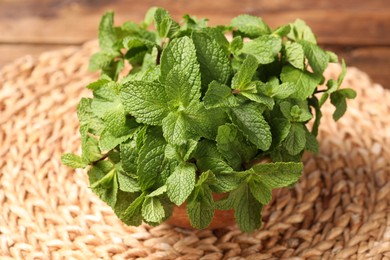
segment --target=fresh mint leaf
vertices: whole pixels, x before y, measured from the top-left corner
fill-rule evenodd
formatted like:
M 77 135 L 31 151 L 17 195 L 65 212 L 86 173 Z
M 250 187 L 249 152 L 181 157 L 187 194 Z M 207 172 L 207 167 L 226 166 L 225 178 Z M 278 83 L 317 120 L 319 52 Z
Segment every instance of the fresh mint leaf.
M 231 21 L 231 26 L 235 27 L 235 28 L 245 36 L 249 37 L 250 38 L 254 38 L 258 37 L 262 35 L 269 34 L 271 31 L 267 24 L 259 17 L 248 15 L 240 15 L 236 17 Z
M 120 55 L 120 53 L 116 51 L 108 50 L 104 51 L 104 50 L 97 53 L 93 54 L 90 60 L 88 69 L 91 71 L 96 71 L 101 69 L 106 70 L 113 64 L 113 60 Z
M 187 205 L 186 210 L 190 220 L 191 226 L 192 226 L 198 229 L 203 229 L 208 227 L 212 221 L 214 214 L 214 203 L 211 189 L 209 188 L 207 184 L 202 184 L 197 186 L 192 194 Z
M 284 146 L 287 150 L 289 154 L 293 155 L 297 155 L 298 154 L 305 148 L 306 142 L 306 135 L 305 130 L 301 124 L 297 123 L 296 123 L 291 124 L 291 125 L 289 133 L 284 141 Z
M 146 28 L 148 27 L 153 23 L 155 14 L 158 8 L 156 7 L 152 7 L 148 9 L 145 15 L 144 19 L 142 23 L 143 27 Z
M 330 98 L 331 102 L 335 107 L 336 108 L 334 113 L 333 114 L 333 119 L 336 121 L 340 119 L 344 114 L 346 112 L 347 106 L 346 99 L 353 99 L 357 96 L 355 91 L 351 89 L 346 88 L 344 89 L 340 89 L 330 94 Z
M 319 144 L 317 140 L 315 135 L 312 133 L 310 133 L 306 128 L 306 134 L 305 138 L 306 138 L 305 150 L 307 150 L 316 154 L 320 153 L 319 152 Z
M 223 108 L 239 106 L 239 104 L 237 100 L 232 93 L 232 89 L 227 86 L 216 81 L 212 81 L 209 85 L 209 87 L 203 99 L 204 103 L 206 109 L 225 107 Z
M 244 42 L 244 45 L 241 52 L 246 54 L 253 55 L 257 60 L 259 64 L 268 64 L 273 62 L 278 54 L 282 47 L 282 42 L 281 38 L 276 36 L 270 35 L 265 35 L 248 42 Z
M 167 189 L 167 194 L 170 200 L 177 205 L 181 205 L 188 197 L 191 193 L 195 186 L 195 175 L 196 167 L 192 164 L 186 163 L 188 164 L 182 164 L 177 166 L 173 172 L 168 178 L 166 183 Z
M 287 187 L 297 182 L 303 171 L 303 166 L 302 162 L 275 162 L 273 163 L 262 163 L 254 165 L 252 168 L 254 171 L 255 180 L 261 182 L 266 186 L 271 189 L 278 188 Z
M 279 37 L 283 37 L 288 35 L 288 34 L 291 30 L 291 26 L 289 25 L 284 25 L 282 26 L 281 26 L 275 29 L 273 32 L 274 35 L 278 35 Z
M 311 29 L 303 20 L 299 19 L 298 19 L 293 23 L 291 25 L 292 29 L 288 35 L 287 36 L 292 39 L 296 41 L 303 40 L 310 42 L 314 44 L 317 44 L 316 38 Z
M 99 146 L 102 151 L 110 150 L 132 137 L 137 130 L 139 126 L 135 121 L 134 118 L 130 119 L 125 117 L 123 112 L 123 108 L 121 108 L 120 111 L 113 111 L 105 116 L 104 121 L 107 126 L 102 132 L 100 136 L 99 142 Z
M 184 70 L 179 66 L 174 66 L 170 71 L 167 76 L 165 80 L 165 91 L 168 99 L 175 109 L 179 110 L 183 110 L 187 107 L 193 102 L 199 102 L 200 96 L 200 91 L 201 83 L 200 78 L 199 69 L 192 68 L 188 68 L 188 70 Z
M 226 114 L 224 109 L 216 108 L 206 109 L 203 102 L 195 104 L 186 111 L 186 118 L 190 127 L 188 130 L 194 135 L 199 137 L 203 137 L 211 140 L 215 140 L 219 126 L 227 122 L 226 118 Z
M 273 98 L 267 96 L 261 93 L 256 93 L 240 92 L 240 94 L 248 99 L 257 103 L 265 105 L 268 109 L 272 110 L 273 107 L 275 103 L 273 99 Z
M 231 42 L 230 41 L 229 48 L 230 52 L 234 54 L 234 55 L 238 54 L 241 49 L 242 49 L 244 44 L 241 36 L 235 36 Z
M 170 14 L 165 10 L 161 8 L 159 8 L 155 11 L 154 18 L 157 30 L 158 33 L 161 38 L 169 37 L 170 38 L 174 36 L 176 32 L 180 29 L 180 25 L 175 21 L 171 18 Z
M 218 127 L 218 134 L 216 139 L 217 145 L 218 150 L 234 169 L 239 169 L 242 167 L 242 163 L 246 162 L 253 158 L 257 151 L 255 146 L 247 143 L 244 136 L 235 125 L 231 124 L 226 124 Z
M 248 90 L 248 86 L 251 82 L 254 75 L 257 69 L 258 65 L 256 58 L 250 55 L 249 54 L 243 62 L 240 68 L 236 74 L 234 76 L 232 80 L 232 88 L 238 90 L 243 91 Z M 249 88 L 255 88 L 255 86 L 250 87 L 249 85 Z
M 119 189 L 125 192 L 129 192 L 132 193 L 140 191 L 140 188 L 138 184 L 137 180 L 127 175 L 126 175 L 119 172 L 117 173 L 117 177 L 119 185 Z
M 244 105 L 231 109 L 231 118 L 233 123 L 238 126 L 238 127 L 250 142 L 256 145 L 257 148 L 266 151 L 270 147 L 272 140 L 272 135 L 270 130 L 270 126 L 264 118 L 260 110 L 255 106 L 250 104 Z
M 200 69 L 202 77 L 202 88 L 203 92 L 205 92 L 210 83 L 215 80 L 222 84 L 226 84 L 229 79 L 231 72 L 231 68 L 229 58 L 226 53 L 216 40 L 212 38 L 206 33 L 194 32 L 192 35 L 192 39 L 196 48 L 197 59 L 200 65 Z
M 167 159 L 165 159 L 165 150 L 166 142 L 164 139 L 160 130 L 156 128 L 151 128 L 147 130 L 145 141 L 142 147 L 139 152 L 139 155 L 137 163 L 138 167 L 137 169 L 138 177 L 139 184 L 142 190 L 146 190 L 152 187 L 156 183 L 158 182 L 161 176 L 166 169 L 167 163 Z
M 339 61 L 337 54 L 331 51 L 326 51 L 327 54 L 329 58 L 329 63 L 338 63 Z
M 342 86 L 341 85 L 346 75 L 347 70 L 345 61 L 344 60 L 343 58 L 342 60 L 342 71 L 339 76 L 337 80 L 338 86 Z
M 155 197 L 159 196 L 163 194 L 167 191 L 167 186 L 165 185 L 162 186 L 152 192 L 148 195 L 146 196 L 151 197 Z
M 127 140 L 129 141 L 122 142 L 120 145 L 120 157 L 122 161 L 122 167 L 125 172 L 131 174 L 136 174 L 137 172 L 137 167 L 138 151 L 136 145 L 136 141 L 134 140 Z
M 280 77 L 283 83 L 292 83 L 296 85 L 297 91 L 290 96 L 290 97 L 298 99 L 303 100 L 311 96 L 314 92 L 317 86 L 321 81 L 321 77 L 315 75 L 311 73 L 306 71 L 302 71 L 291 66 L 284 66 L 281 73 Z
M 137 81 L 131 81 L 125 83 L 121 91 L 121 100 L 126 112 L 130 113 L 132 116 L 136 117 L 137 121 L 147 124 L 154 125 L 161 125 L 163 120 L 168 114 L 167 96 L 165 93 L 164 87 L 161 84 L 153 82 Z
M 250 182 L 249 183 L 249 188 L 251 193 L 255 199 L 259 202 L 264 205 L 266 205 L 271 202 L 272 196 L 272 190 L 263 183 L 261 181 L 253 180 Z
M 290 82 L 285 82 L 287 83 L 278 84 L 272 88 L 272 97 L 279 99 L 285 99 L 289 97 L 297 91 L 297 88 L 295 84 Z
M 99 27 L 99 47 L 103 50 L 109 50 L 113 47 L 117 40 L 114 25 L 114 13 L 112 12 L 106 12 L 101 19 Z
M 322 75 L 324 71 L 327 67 L 328 66 L 329 58 L 328 54 L 317 45 L 314 43 L 302 40 L 303 41 L 299 41 L 299 42 L 303 47 L 305 55 L 308 60 L 311 67 L 316 74 Z
M 142 215 L 145 220 L 149 222 L 152 222 L 159 223 L 163 220 L 165 216 L 165 212 L 163 206 L 158 198 L 154 197 L 146 197 L 142 205 Z
M 182 112 L 170 112 L 167 117 L 164 118 L 162 122 L 162 127 L 164 138 L 167 140 L 169 144 L 178 145 L 184 144 L 187 140 L 187 139 L 193 137 L 189 134 L 188 129 L 188 125 L 186 121 L 185 116 Z
M 142 223 L 142 206 L 145 199 L 145 194 L 141 194 L 126 208 L 127 209 L 121 213 L 123 214 L 119 214 L 120 219 L 125 223 L 128 225 L 137 226 L 141 225 Z
M 260 227 L 262 222 L 261 215 L 263 205 L 257 201 L 250 191 L 248 183 L 242 183 L 239 188 L 231 192 L 230 196 L 234 197 L 234 202 L 233 204 L 236 221 L 238 226 L 242 231 L 247 232 L 252 232 Z
M 98 195 L 100 199 L 107 203 L 109 206 L 113 208 L 115 206 L 117 199 L 118 186 L 117 173 L 115 169 L 113 169 L 109 172 L 99 180 L 93 183 L 91 183 L 91 189 L 92 189 L 94 193 Z
M 273 146 L 278 146 L 287 136 L 290 130 L 291 124 L 289 119 L 283 118 L 273 117 L 270 121 L 271 130 L 272 134 L 273 140 L 272 139 Z
M 90 163 L 100 160 L 103 156 L 99 148 L 97 139 L 93 137 L 88 134 L 82 134 L 83 138 L 81 145 L 82 151 L 82 159 L 87 162 Z
M 285 49 L 286 60 L 293 66 L 298 69 L 303 70 L 304 70 L 304 66 L 305 54 L 302 45 L 296 42 L 286 42 Z
M 62 163 L 67 166 L 75 169 L 78 168 L 84 168 L 87 166 L 87 162 L 86 162 L 79 156 L 71 153 L 67 153 L 63 155 L 62 154 L 61 159 Z
M 188 77 L 189 83 L 195 82 L 199 75 L 199 66 L 197 62 L 196 50 L 193 41 L 189 37 L 185 36 L 184 37 L 173 39 L 164 49 L 162 53 L 160 63 L 161 69 L 160 82 L 165 83 L 167 77 L 170 71 L 176 66 L 178 71 L 183 73 L 183 77 Z

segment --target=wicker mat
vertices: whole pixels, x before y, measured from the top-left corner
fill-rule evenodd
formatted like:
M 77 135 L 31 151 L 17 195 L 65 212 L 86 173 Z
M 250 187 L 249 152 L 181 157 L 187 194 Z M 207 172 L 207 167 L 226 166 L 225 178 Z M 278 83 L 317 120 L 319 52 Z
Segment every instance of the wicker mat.
M 83 87 L 99 75 L 87 72 L 89 56 L 97 49 L 95 40 L 80 47 L 42 54 L 37 60 L 27 56 L 4 67 L 0 72 L 0 226 L 0 259 L 132 259 L 136 258 L 159 259 L 278 259 L 282 258 L 305 259 L 390 259 L 390 92 L 371 82 L 367 75 L 354 68 L 350 67 L 344 84 L 358 91 L 358 98 L 348 103 L 349 109 L 345 117 L 336 124 L 331 118 L 332 107 L 326 106 L 320 136 L 321 151 L 319 156 L 305 155 L 305 173 L 300 182 L 292 189 L 281 189 L 271 204 L 265 209 L 262 228 L 252 234 L 241 233 L 235 226 L 217 230 L 192 231 L 172 227 L 166 224 L 155 227 L 145 225 L 138 227 L 129 227 L 122 224 L 108 207 L 96 197 L 88 187 L 86 175 L 83 171 L 74 171 L 60 164 L 60 156 L 64 151 L 77 152 L 79 148 L 78 122 L 75 111 L 77 103 L 82 96 L 91 95 Z M 331 75 L 340 71 L 339 66 L 333 66 L 326 72 Z

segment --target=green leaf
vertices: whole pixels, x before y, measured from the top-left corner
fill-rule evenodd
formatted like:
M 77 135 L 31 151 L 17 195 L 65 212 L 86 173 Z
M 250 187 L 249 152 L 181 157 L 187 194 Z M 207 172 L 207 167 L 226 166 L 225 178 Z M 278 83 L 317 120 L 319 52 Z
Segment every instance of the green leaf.
M 195 184 L 195 175 L 196 167 L 192 164 L 182 164 L 176 167 L 174 171 L 168 178 L 166 183 L 167 187 L 167 194 L 170 200 L 177 205 L 181 205 L 188 197 L 191 193 L 194 188 Z
M 253 55 L 257 60 L 259 64 L 268 64 L 273 62 L 277 56 L 282 47 L 282 42 L 281 38 L 276 36 L 270 35 L 265 35 L 267 36 L 262 36 L 253 40 L 248 42 L 244 42 L 244 45 L 241 51 L 243 53 Z
M 315 135 L 311 133 L 306 129 L 306 134 L 305 138 L 306 138 L 305 150 L 307 150 L 316 154 L 320 153 L 319 152 L 319 145 L 318 140 L 317 140 Z
M 135 121 L 134 118 L 130 119 L 125 117 L 122 107 L 119 111 L 112 111 L 112 113 L 107 114 L 104 120 L 107 126 L 102 132 L 100 136 L 99 142 L 99 146 L 102 151 L 110 150 L 133 136 L 139 126 Z
M 91 163 L 97 161 L 103 157 L 99 148 L 97 139 L 87 134 L 86 133 L 84 137 L 82 133 L 82 142 L 81 146 L 82 150 L 82 159 L 90 164 Z
M 189 37 L 185 36 L 184 37 L 173 39 L 165 48 L 162 53 L 160 63 L 161 69 L 160 82 L 165 83 L 168 75 L 171 70 L 175 67 L 177 67 L 178 73 L 183 73 L 182 77 L 188 77 L 189 85 L 193 82 L 197 82 L 198 78 L 200 77 L 199 72 L 199 66 L 197 62 L 196 50 L 193 41 Z
M 294 42 L 286 42 L 285 50 L 286 54 L 286 60 L 293 66 L 298 69 L 303 70 L 304 70 L 304 61 L 305 57 L 304 50 L 301 44 Z
M 249 54 L 243 62 L 238 71 L 234 76 L 232 80 L 232 88 L 235 89 L 239 90 L 244 91 L 248 88 L 249 83 L 251 83 L 253 77 L 258 67 L 258 64 L 256 58 Z
M 273 163 L 262 163 L 254 165 L 252 168 L 254 171 L 254 177 L 256 181 L 261 182 L 266 186 L 271 189 L 278 188 L 287 187 L 297 182 L 301 175 L 303 170 L 303 166 L 302 162 L 275 162 Z
M 274 146 L 276 146 L 280 144 L 287 136 L 290 130 L 291 124 L 289 120 L 284 118 L 273 117 L 270 121 L 270 123 L 272 135 L 273 141 L 272 139 L 273 145 Z
M 130 113 L 133 116 L 140 122 L 147 124 L 154 125 L 161 125 L 163 119 L 167 116 L 168 112 L 167 97 L 165 93 L 164 87 L 160 84 L 152 82 L 138 81 L 134 81 L 132 82 L 126 82 L 123 86 L 121 93 L 121 100 L 126 112 Z
M 155 14 L 158 8 L 156 7 L 150 7 L 147 11 L 144 18 L 143 22 L 143 26 L 146 28 L 150 26 L 153 23 Z
M 210 170 L 215 174 L 224 173 L 229 173 L 233 171 L 233 170 L 223 159 L 221 154 L 219 153 L 215 142 L 206 139 L 199 142 L 196 150 L 194 154 L 196 161 L 198 169 L 203 172 Z
M 132 193 L 124 192 L 120 190 L 118 190 L 117 197 L 117 201 L 114 208 L 113 208 L 116 215 L 117 215 L 119 219 L 130 205 L 135 200 L 139 197 L 140 193 Z
M 109 50 L 103 50 L 99 52 L 92 55 L 89 62 L 89 67 L 87 68 L 91 71 L 96 71 L 102 69 L 109 69 L 110 67 L 113 63 L 114 59 L 118 57 L 120 53 L 115 51 Z
M 271 144 L 272 140 L 272 136 L 269 125 L 262 115 L 262 111 L 255 106 L 248 104 L 250 105 L 244 105 L 231 109 L 231 116 L 232 121 L 243 133 L 249 141 L 256 145 L 256 147 L 264 151 L 268 150 Z
M 331 92 L 330 98 L 331 102 L 335 107 L 336 108 L 334 113 L 333 114 L 333 118 L 336 122 L 338 120 L 345 114 L 347 107 L 346 99 L 353 99 L 357 96 L 355 91 L 351 89 L 345 88 L 346 89 L 341 89 L 332 93 Z
M 206 109 L 203 102 L 195 105 L 189 108 L 186 112 L 186 120 L 188 120 L 188 125 L 190 126 L 188 130 L 195 136 L 204 137 L 211 140 L 215 140 L 219 126 L 224 124 L 227 120 L 226 119 L 226 114 L 224 109 L 216 108 Z
M 125 224 L 134 226 L 138 226 L 142 224 L 142 206 L 145 199 L 145 196 L 146 195 L 142 194 L 134 200 L 123 213 L 119 215 L 120 218 Z
M 197 69 L 192 69 L 184 70 L 178 65 L 173 67 L 165 79 L 165 91 L 168 99 L 175 109 L 182 110 L 190 105 L 191 102 L 195 102 L 199 101 L 200 97 L 200 90 L 201 84 L 199 70 Z M 192 75 L 189 73 L 194 73 Z
M 290 82 L 286 82 L 286 83 L 279 84 L 273 87 L 272 90 L 272 97 L 274 97 L 278 99 L 285 99 L 290 96 L 297 91 L 297 88 L 295 84 Z
M 106 12 L 101 19 L 99 27 L 99 47 L 103 50 L 107 50 L 112 49 L 117 40 L 114 27 L 114 13 L 112 12 Z
M 91 189 L 92 189 L 94 193 L 98 195 L 100 199 L 107 203 L 112 209 L 115 205 L 117 200 L 118 184 L 117 176 L 116 171 L 117 170 L 113 169 L 112 170 L 99 180 L 93 183 L 91 183 Z
M 230 41 L 229 48 L 230 52 L 236 55 L 237 54 L 238 54 L 241 49 L 242 49 L 244 44 L 241 36 L 235 36 L 231 42 Z
M 127 175 L 118 172 L 117 175 L 119 185 L 119 189 L 125 192 L 129 192 L 132 193 L 140 191 L 140 188 L 138 184 L 137 180 Z
M 184 144 L 187 140 L 187 139 L 191 137 L 187 129 L 188 125 L 186 121 L 182 112 L 170 112 L 167 117 L 164 118 L 162 122 L 162 128 L 164 137 L 167 141 L 169 144 L 178 145 Z
M 303 20 L 299 19 L 297 19 L 292 25 L 291 23 L 292 29 L 288 35 L 288 37 L 296 41 L 303 40 L 316 44 L 316 38 L 312 31 L 310 27 L 306 25 L 306 24 Z
M 250 38 L 254 38 L 258 37 L 262 35 L 269 34 L 271 31 L 267 24 L 259 17 L 258 17 L 245 14 L 244 15 L 240 15 L 234 18 L 231 22 L 231 26 L 235 27 L 239 32 L 243 33 L 243 35 L 248 37 Z
M 157 30 L 158 33 L 161 38 L 167 37 L 171 38 L 180 28 L 180 26 L 177 22 L 173 20 L 167 11 L 162 8 L 158 8 L 155 12 L 154 18 Z
M 146 196 L 151 197 L 155 197 L 159 196 L 163 194 L 167 191 L 167 186 L 165 185 L 162 186 L 152 192 L 148 195 Z
M 242 231 L 247 232 L 252 232 L 259 228 L 262 223 L 261 214 L 263 205 L 257 201 L 250 191 L 249 187 L 247 183 L 242 183 L 239 188 L 231 192 L 230 196 L 234 197 L 234 205 L 235 217 L 238 226 Z
M 281 26 L 277 28 L 272 32 L 274 33 L 272 34 L 277 35 L 281 37 L 289 35 L 288 34 L 291 30 L 291 26 L 289 25 L 284 25 L 282 26 Z
M 122 163 L 122 167 L 125 172 L 127 173 L 136 174 L 137 172 L 137 167 L 138 151 L 136 145 L 136 141 L 134 140 L 130 140 L 126 142 L 122 142 L 120 145 L 120 155 Z
M 259 202 L 264 205 L 266 205 L 271 202 L 272 196 L 272 190 L 263 183 L 260 181 L 254 180 L 250 182 L 249 181 L 249 185 L 250 191 L 254 198 Z
M 148 130 L 146 136 L 145 141 L 142 147 L 139 152 L 138 163 L 138 171 L 137 169 L 139 185 L 143 191 L 151 187 L 158 182 L 161 177 L 160 176 L 165 169 L 166 163 L 165 154 L 165 150 L 166 142 L 162 136 L 161 130 L 154 128 Z
M 306 143 L 306 134 L 302 124 L 296 123 L 292 123 L 291 126 L 289 133 L 286 138 L 284 142 L 284 146 L 291 155 L 296 155 L 300 153 L 305 147 Z
M 212 221 L 214 214 L 214 203 L 211 189 L 206 185 L 202 185 L 195 188 L 199 190 L 195 195 L 191 196 L 186 208 L 187 213 L 190 221 L 191 226 L 198 229 L 203 229 L 208 227 Z
M 234 107 L 239 105 L 238 101 L 236 99 L 232 93 L 232 89 L 227 86 L 217 82 L 218 81 L 212 81 L 209 85 L 209 87 L 203 99 L 204 103 L 206 109 L 224 107 Z
M 88 165 L 87 164 L 80 156 L 70 153 L 67 153 L 63 155 L 62 154 L 61 159 L 62 163 L 67 166 L 75 169 L 78 168 L 84 168 Z
M 327 54 L 329 58 L 329 63 L 337 63 L 339 62 L 337 54 L 331 51 L 326 51 Z
M 215 80 L 222 84 L 226 84 L 229 79 L 231 72 L 231 68 L 229 59 L 228 55 L 215 39 L 211 38 L 208 34 L 204 33 L 194 32 L 192 35 L 192 39 L 196 48 L 197 59 L 200 65 L 201 76 L 202 82 L 202 88 L 203 92 L 205 92 L 210 83 Z
M 305 55 L 307 58 L 311 67 L 316 74 L 322 75 L 325 70 L 328 66 L 329 58 L 328 54 L 317 45 L 314 43 L 308 42 L 303 40 L 299 42 L 303 47 Z
M 342 61 L 342 70 L 337 80 L 338 86 L 342 86 L 341 85 L 345 77 L 347 71 L 346 64 L 343 58 Z
M 256 93 L 240 92 L 240 96 L 241 95 L 257 103 L 265 105 L 268 109 L 272 110 L 273 107 L 275 103 L 273 99 L 272 98 L 262 94 L 263 93 Z
M 143 200 L 142 211 L 142 215 L 145 220 L 151 222 L 157 223 L 161 223 L 165 216 L 165 212 L 160 200 L 158 198 L 154 197 L 146 197 L 144 201 Z
M 256 147 L 252 145 L 247 143 L 243 135 L 235 125 L 231 124 L 226 124 L 218 127 L 218 134 L 216 139 L 217 145 L 218 150 L 234 169 L 240 169 L 243 163 L 248 161 L 253 158 L 257 151 Z
M 284 66 L 281 73 L 280 77 L 283 83 L 292 83 L 296 85 L 297 91 L 289 97 L 304 100 L 311 96 L 314 92 L 317 86 L 321 81 L 321 77 L 315 75 L 311 73 L 306 71 L 302 71 L 291 66 Z

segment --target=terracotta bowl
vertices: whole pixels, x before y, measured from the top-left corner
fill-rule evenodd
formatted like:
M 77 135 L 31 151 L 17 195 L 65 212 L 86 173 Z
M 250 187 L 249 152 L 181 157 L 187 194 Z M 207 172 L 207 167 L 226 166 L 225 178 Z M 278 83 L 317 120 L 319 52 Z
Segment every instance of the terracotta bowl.
M 217 229 L 227 227 L 235 224 L 234 210 L 215 210 L 213 219 L 211 223 L 206 229 Z M 171 225 L 188 229 L 195 229 L 191 226 L 186 210 L 186 203 L 184 203 L 180 206 L 174 207 L 173 213 L 170 219 L 169 218 L 166 222 Z M 213 196 L 215 200 L 221 199 L 223 195 L 218 194 L 214 194 Z

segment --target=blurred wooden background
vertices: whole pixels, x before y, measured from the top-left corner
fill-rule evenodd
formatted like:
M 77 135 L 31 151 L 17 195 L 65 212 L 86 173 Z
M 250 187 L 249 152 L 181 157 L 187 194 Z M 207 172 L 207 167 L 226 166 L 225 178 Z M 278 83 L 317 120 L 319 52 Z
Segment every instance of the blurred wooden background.
M 185 0 L 45 0 L 0 0 L 0 67 L 19 57 L 29 54 L 36 55 L 44 51 L 62 48 L 68 46 L 79 45 L 86 41 L 97 37 L 97 28 L 101 15 L 108 10 L 114 10 L 116 14 L 116 24 L 129 20 L 140 21 L 149 7 L 154 6 L 163 6 L 177 19 L 186 13 L 209 18 L 211 25 L 229 23 L 234 16 L 242 13 L 246 13 L 260 16 L 274 28 L 284 23 L 292 22 L 298 17 L 305 20 L 313 29 L 321 46 L 334 51 L 346 59 L 348 65 L 357 67 L 369 73 L 375 82 L 381 83 L 385 87 L 390 88 L 390 36 L 390 0 L 241 0 L 211 0 L 205 1 Z

